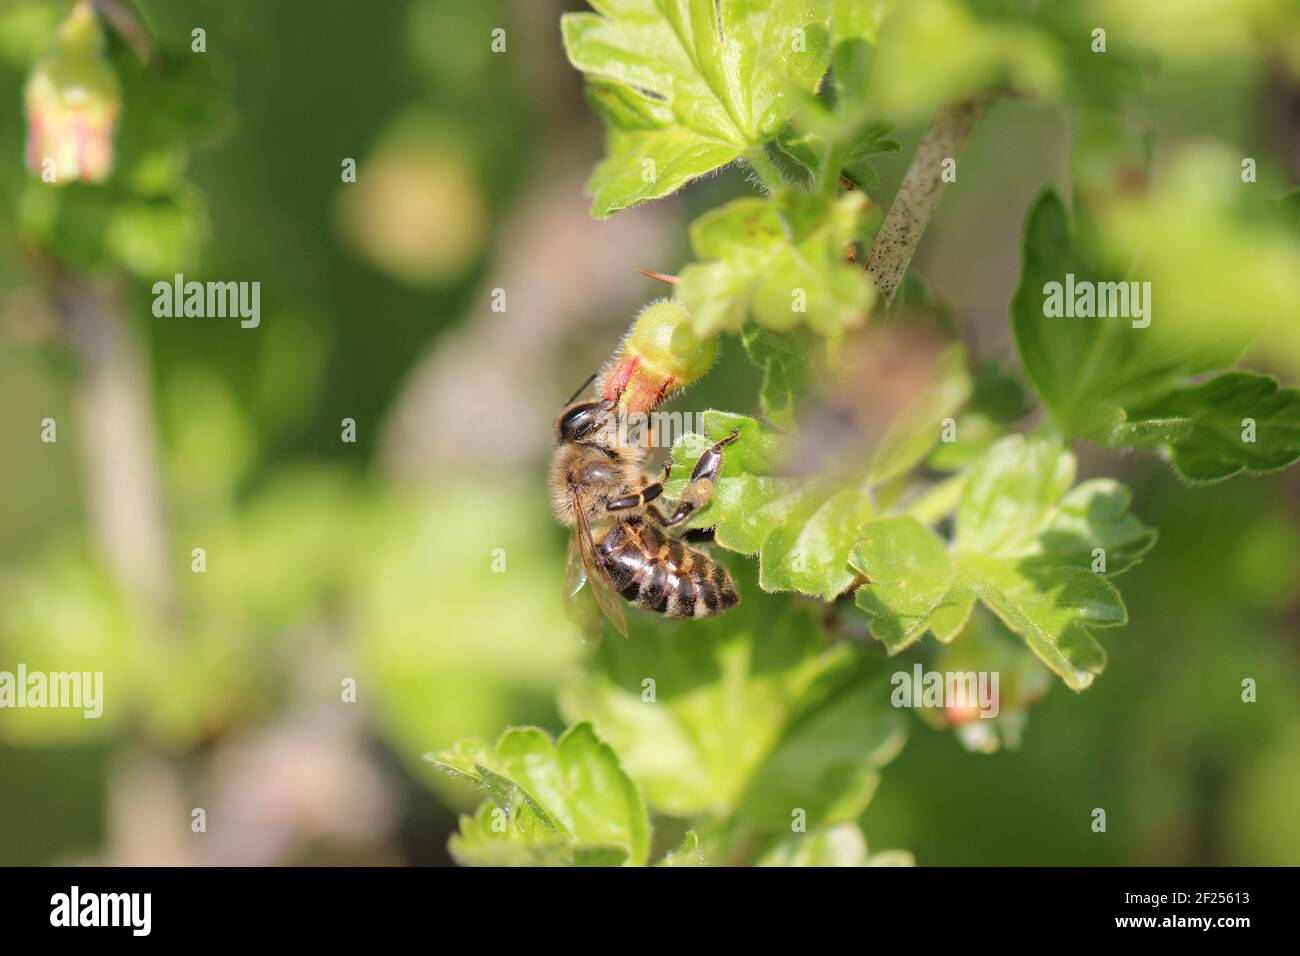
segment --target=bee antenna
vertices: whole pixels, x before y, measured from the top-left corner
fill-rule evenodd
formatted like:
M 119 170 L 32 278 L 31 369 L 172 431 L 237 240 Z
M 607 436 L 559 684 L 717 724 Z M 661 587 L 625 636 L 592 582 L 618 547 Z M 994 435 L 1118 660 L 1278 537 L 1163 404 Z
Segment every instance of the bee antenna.
M 596 378 L 598 373 L 593 372 L 565 403 L 566 406 L 570 404 L 591 385 Z

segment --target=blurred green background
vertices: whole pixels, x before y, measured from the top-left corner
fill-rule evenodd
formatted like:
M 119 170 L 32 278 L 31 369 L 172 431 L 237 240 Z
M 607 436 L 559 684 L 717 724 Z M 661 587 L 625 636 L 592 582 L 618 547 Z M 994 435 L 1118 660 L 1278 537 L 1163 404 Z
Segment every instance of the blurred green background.
M 475 796 L 421 765 L 420 755 L 468 734 L 491 738 L 511 722 L 562 729 L 554 698 L 584 654 L 560 607 L 565 539 L 550 517 L 544 482 L 553 415 L 570 391 L 604 360 L 640 305 L 665 291 L 635 270 L 674 271 L 686 260 L 685 227 L 694 214 L 753 188 L 735 174 L 711 178 L 662 203 L 592 222 L 581 184 L 601 150 L 601 133 L 559 44 L 558 13 L 581 5 L 537 0 L 415 0 L 231 3 L 152 0 L 139 5 L 166 61 L 163 80 L 140 69 L 120 39 L 109 52 L 125 78 L 117 176 L 104 188 L 70 185 L 50 208 L 23 167 L 22 83 L 67 4 L 0 0 L 0 670 L 104 670 L 106 715 L 95 722 L 52 711 L 0 711 L 0 863 L 449 863 L 445 841 Z M 1104 635 L 1110 666 L 1083 696 L 1056 686 L 1032 711 L 1020 748 L 982 756 L 917 720 L 862 821 L 873 846 L 905 846 L 923 864 L 1300 864 L 1300 471 L 1190 490 L 1156 459 L 1083 450 L 1082 473 L 1117 475 L 1135 488 L 1134 511 L 1162 535 L 1154 553 L 1122 582 L 1132 622 Z M 1168 20 L 1101 2 L 1088 8 L 1160 55 L 1141 102 L 1142 128 L 1154 134 L 1153 180 L 1208 142 L 1259 160 L 1261 187 L 1276 196 L 1300 178 L 1300 47 L 1287 4 L 1200 4 L 1182 31 L 1166 30 L 1179 5 L 1158 2 Z M 975 134 L 914 265 L 984 357 L 1014 359 L 1007 322 L 1025 208 L 1046 183 L 1073 189 L 1073 127 L 1059 105 L 1027 99 L 1001 102 Z M 262 282 L 262 324 L 254 331 L 224 320 L 154 318 L 149 285 L 177 270 L 188 278 Z M 86 283 L 119 314 L 125 365 L 104 368 L 87 359 L 67 283 Z M 753 410 L 757 376 L 729 341 L 717 370 L 675 407 Z M 902 154 L 878 163 L 886 203 L 920 134 L 920 122 L 899 128 Z M 156 545 L 109 540 L 133 501 L 157 530 Z M 1300 351 L 1293 341 L 1252 363 L 1296 381 Z M 1108 833 L 1090 832 L 1091 808 L 1108 808 Z M 1239 701 L 1244 677 L 1259 682 L 1258 704 Z M 190 53 L 192 28 L 206 29 L 207 53 Z M 192 809 L 207 810 L 208 833 L 191 833 Z M 190 573 L 192 548 L 206 550 L 207 572 Z M 57 420 L 58 442 L 39 441 L 44 418 Z M 504 54 L 489 49 L 495 27 L 508 31 Z M 356 159 L 358 182 L 340 180 L 344 159 Z M 347 678 L 357 681 L 356 703 L 340 700 Z M 492 311 L 495 288 L 506 289 L 506 311 Z M 493 572 L 494 549 L 505 549 L 506 572 Z

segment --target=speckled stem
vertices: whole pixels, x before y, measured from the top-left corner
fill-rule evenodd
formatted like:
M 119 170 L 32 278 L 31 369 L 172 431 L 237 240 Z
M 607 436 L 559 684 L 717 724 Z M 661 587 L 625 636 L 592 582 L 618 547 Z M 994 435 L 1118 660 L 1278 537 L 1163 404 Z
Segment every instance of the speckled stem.
M 941 168 L 943 159 L 957 157 L 976 122 L 982 117 L 996 96 L 992 93 L 986 93 L 956 102 L 940 109 L 920 142 L 889 212 L 876 237 L 867 260 L 866 269 L 886 306 L 890 303 L 905 274 L 922 235 L 942 193 Z

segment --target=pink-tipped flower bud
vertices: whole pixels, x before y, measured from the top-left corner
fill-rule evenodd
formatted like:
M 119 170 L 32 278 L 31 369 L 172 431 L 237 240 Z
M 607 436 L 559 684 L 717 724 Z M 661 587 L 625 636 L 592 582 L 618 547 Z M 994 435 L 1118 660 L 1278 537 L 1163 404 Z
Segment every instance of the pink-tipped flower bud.
M 602 397 L 617 404 L 621 413 L 630 414 L 650 412 L 669 395 L 693 383 L 707 373 L 716 359 L 718 348 L 717 337 L 700 338 L 694 331 L 688 313 L 680 304 L 672 300 L 660 300 L 649 305 L 641 311 L 608 367 L 602 373 L 599 390 Z
M 112 169 L 114 132 L 121 107 L 118 79 L 103 54 L 104 36 L 89 0 L 80 0 L 59 28 L 52 52 L 36 65 L 24 89 L 28 126 L 26 161 L 29 170 L 51 184 L 74 181 L 103 182 Z

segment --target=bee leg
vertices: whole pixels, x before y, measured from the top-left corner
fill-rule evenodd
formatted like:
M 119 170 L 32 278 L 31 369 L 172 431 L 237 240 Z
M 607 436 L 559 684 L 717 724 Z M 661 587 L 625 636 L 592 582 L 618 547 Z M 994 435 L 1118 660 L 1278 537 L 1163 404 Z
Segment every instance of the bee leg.
M 643 506 L 656 499 L 662 494 L 664 489 L 663 482 L 666 481 L 673 463 L 670 458 L 664 465 L 662 477 L 648 484 L 638 493 L 609 501 L 606 505 L 606 510 L 611 512 L 631 509 Z
M 727 437 L 717 442 L 704 452 L 696 462 L 687 485 L 672 515 L 666 523 L 666 527 L 673 527 L 685 521 L 692 514 L 709 503 L 712 499 L 715 488 L 715 482 L 722 465 L 722 449 L 739 438 L 739 429 L 734 429 Z
M 706 528 L 701 528 L 689 529 L 678 536 L 683 540 L 694 543 L 700 543 L 711 542 L 715 540 L 716 525 Z

